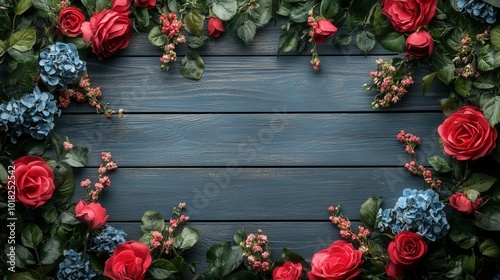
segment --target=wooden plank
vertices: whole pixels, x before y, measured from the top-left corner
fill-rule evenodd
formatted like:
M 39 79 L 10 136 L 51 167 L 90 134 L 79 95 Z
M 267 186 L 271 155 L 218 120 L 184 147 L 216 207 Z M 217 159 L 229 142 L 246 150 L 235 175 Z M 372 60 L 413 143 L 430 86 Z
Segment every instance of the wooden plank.
M 211 245 L 217 242 L 221 242 L 232 241 L 233 234 L 240 229 L 244 228 L 247 234 L 254 233 L 260 228 L 267 235 L 270 242 L 271 250 L 271 258 L 275 259 L 281 255 L 281 250 L 285 247 L 294 252 L 300 254 L 308 261 L 310 261 L 314 253 L 328 247 L 333 241 L 341 239 L 338 229 L 328 221 L 322 222 L 277 222 L 269 223 L 263 222 L 259 223 L 251 222 L 219 222 L 215 223 L 201 222 L 191 222 L 190 226 L 196 228 L 200 233 L 201 238 L 195 246 L 187 252 L 186 257 L 188 261 L 199 263 L 198 270 L 200 273 L 207 267 L 206 256 L 206 252 Z M 128 234 L 127 240 L 138 240 L 142 234 L 140 231 L 140 223 L 115 223 L 111 222 L 110 225 L 123 230 Z M 353 223 L 353 227 L 357 229 L 358 223 Z
M 127 112 L 270 112 L 285 108 L 289 112 L 373 112 L 371 105 L 375 93 L 366 91 L 362 84 L 370 82 L 369 73 L 375 69 L 374 57 L 344 56 L 346 57 L 324 57 L 322 67 L 319 73 L 314 73 L 309 63 L 310 58 L 306 57 L 207 57 L 205 73 L 200 81 L 189 80 L 180 75 L 178 62 L 173 65 L 169 72 L 160 70 L 158 58 L 132 57 L 128 58 L 117 57 L 104 62 L 88 62 L 88 68 L 91 73 L 94 86 L 100 86 L 104 95 L 103 102 L 110 102 L 114 109 L 122 108 Z M 439 99 L 447 96 L 447 90 L 445 86 L 436 81 L 424 97 L 421 93 L 421 79 L 425 71 L 420 71 L 415 78 L 416 83 L 410 87 L 409 92 L 399 104 L 395 104 L 390 108 L 391 112 L 416 110 L 429 111 L 440 111 Z M 78 105 L 73 107 L 65 112 L 94 112 L 93 107 Z
M 248 46 L 234 33 L 226 32 L 217 38 L 209 38 L 203 47 L 193 50 L 203 56 L 209 56 L 218 55 L 225 56 L 229 55 L 252 56 L 277 56 L 278 50 L 279 37 L 283 34 L 280 28 L 282 24 L 287 23 L 283 20 L 279 20 L 276 25 L 270 23 L 262 29 L 258 29 L 255 37 L 252 43 Z M 147 33 L 133 33 L 132 39 L 128 47 L 123 51 L 118 53 L 117 56 L 156 56 L 158 57 L 162 55 L 162 50 L 158 47 L 153 46 L 147 39 Z M 320 56 L 333 55 L 365 55 L 357 46 L 355 38 L 356 34 L 354 34 L 354 39 L 348 46 L 338 46 L 333 44 L 333 37 L 325 39 L 325 43 L 317 47 Z M 370 52 L 370 55 L 376 55 L 393 53 L 386 50 L 377 44 L 374 49 Z M 185 43 L 178 48 L 178 53 L 179 57 L 184 56 L 186 52 L 190 50 Z M 341 28 L 334 36 L 341 34 L 349 34 L 348 28 Z M 311 45 L 309 44 L 308 49 L 298 55 L 310 57 L 310 52 Z M 289 55 L 296 56 L 297 52 L 289 52 L 281 55 Z
M 331 114 L 297 114 L 280 111 L 274 114 L 137 114 L 129 115 L 123 119 L 116 118 L 109 120 L 97 115 L 67 115 L 57 121 L 55 131 L 74 140 L 74 144 L 88 147 L 90 151 L 111 151 L 117 156 L 116 161 L 122 166 L 149 167 L 244 166 L 401 166 L 401 161 L 394 156 L 402 153 L 402 146 L 395 140 L 395 136 L 402 128 L 423 138 L 420 155 L 422 159 L 440 152 L 436 137 L 437 126 L 445 119 L 442 113 L 424 113 L 417 115 L 413 113 Z M 99 166 L 100 160 L 97 155 L 90 157 L 89 166 Z
M 251 221 L 322 221 L 328 218 L 327 208 L 331 205 L 341 205 L 344 214 L 353 220 L 359 220 L 359 207 L 370 196 L 384 196 L 386 207 L 392 207 L 404 188 L 421 188 L 424 181 L 401 168 L 151 168 L 120 168 L 114 173 L 110 174 L 112 185 L 104 191 L 100 201 L 107 209 L 111 221 L 139 221 L 146 210 L 158 210 L 169 219 L 171 209 L 180 202 L 187 203 L 187 212 L 193 221 L 221 221 L 228 220 Z M 76 182 L 97 177 L 97 171 L 92 168 L 86 168 L 77 173 Z M 83 188 L 77 187 L 75 202 L 86 196 Z

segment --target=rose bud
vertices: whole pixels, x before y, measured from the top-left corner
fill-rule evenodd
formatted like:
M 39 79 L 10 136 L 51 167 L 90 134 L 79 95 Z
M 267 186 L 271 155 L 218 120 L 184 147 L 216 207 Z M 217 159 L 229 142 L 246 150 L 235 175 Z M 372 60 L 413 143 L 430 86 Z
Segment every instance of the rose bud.
M 208 32 L 210 36 L 215 37 L 215 38 L 220 36 L 225 30 L 222 22 L 219 18 L 215 17 L 211 17 L 208 22 Z
M 109 217 L 106 213 L 106 209 L 99 203 L 92 202 L 88 204 L 82 200 L 75 206 L 75 217 L 84 223 L 88 225 L 90 229 L 97 229 L 103 227 L 107 221 Z
M 406 43 L 406 54 L 408 57 L 427 58 L 432 54 L 434 46 L 434 42 L 431 36 L 427 31 L 423 30 L 419 30 L 418 32 L 413 33 L 407 38 Z

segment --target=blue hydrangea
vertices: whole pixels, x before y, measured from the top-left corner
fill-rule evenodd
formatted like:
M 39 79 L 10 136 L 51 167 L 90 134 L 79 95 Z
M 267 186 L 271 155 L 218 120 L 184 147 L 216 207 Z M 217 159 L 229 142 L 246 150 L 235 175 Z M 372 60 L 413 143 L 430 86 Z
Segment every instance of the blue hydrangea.
M 483 23 L 493 24 L 496 20 L 496 13 L 495 8 L 491 5 L 481 0 L 457 0 L 457 6 L 459 11 L 468 13 L 471 17 Z
M 97 272 L 92 269 L 88 256 L 70 249 L 71 250 L 64 250 L 63 255 L 64 253 L 65 258 L 59 265 L 59 269 L 57 273 L 57 279 L 62 280 L 68 280 L 91 279 L 96 276 L 97 276 Z
M 99 233 L 93 232 L 91 236 L 91 243 L 89 248 L 96 251 L 100 255 L 106 254 L 111 255 L 116 247 L 120 244 L 126 241 L 125 239 L 127 235 L 124 231 L 116 229 L 112 226 L 106 225 Z
M 52 86 L 60 85 L 65 88 L 70 84 L 76 81 L 76 79 L 86 71 L 86 65 L 85 61 L 80 60 L 76 46 L 71 43 L 67 44 L 65 43 L 57 42 L 54 44 L 49 46 L 42 51 L 39 56 L 39 60 L 40 76 L 43 82 Z
M 382 230 L 390 230 L 393 234 L 397 234 L 402 231 L 406 230 L 415 232 L 431 241 L 444 237 L 447 233 L 450 227 L 447 221 L 444 209 L 445 205 L 439 200 L 439 195 L 431 189 L 425 190 L 418 190 L 404 189 L 402 198 L 401 196 L 395 205 L 392 209 L 379 210 L 379 217 L 381 218 L 379 226 Z
M 17 143 L 16 139 L 23 134 L 28 134 L 37 139 L 44 139 L 54 127 L 54 116 L 60 113 L 53 95 L 48 92 L 43 92 L 36 86 L 32 93 L 26 93 L 18 100 L 12 98 L 9 102 L 0 104 L 0 121 L 4 130 L 10 137 L 12 143 Z

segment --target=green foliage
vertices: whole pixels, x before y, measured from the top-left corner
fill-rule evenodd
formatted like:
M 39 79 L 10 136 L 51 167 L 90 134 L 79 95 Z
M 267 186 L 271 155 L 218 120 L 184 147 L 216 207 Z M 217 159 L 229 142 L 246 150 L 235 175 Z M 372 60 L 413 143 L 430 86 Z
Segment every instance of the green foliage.
M 486 93 L 481 96 L 480 103 L 480 107 L 491 125 L 494 126 L 499 123 L 500 123 L 500 95 L 496 95 L 492 93 Z
M 202 77 L 205 67 L 205 65 L 203 59 L 197 53 L 193 52 L 188 52 L 181 62 L 181 72 L 184 77 L 190 79 L 194 80 L 198 80 Z
M 222 279 L 229 275 L 244 262 L 242 257 L 243 249 L 239 246 L 232 246 L 227 242 L 225 243 L 218 243 L 214 244 L 208 249 L 207 254 L 208 267 L 206 271 L 202 274 L 207 280 L 211 280 Z
M 237 1 L 231 0 L 214 0 L 212 4 L 212 11 L 216 16 L 222 20 L 227 21 L 231 19 L 232 17 L 236 15 L 238 6 Z
M 198 241 L 200 237 L 199 232 L 195 229 L 188 227 L 184 227 L 179 235 L 177 235 L 174 239 L 174 246 L 179 249 L 183 250 L 192 248 L 197 242 Z
M 185 18 L 186 30 L 190 33 L 196 36 L 200 36 L 202 33 L 204 25 L 205 17 L 200 11 L 195 10 L 190 12 L 185 16 Z
M 361 221 L 369 230 L 373 230 L 373 229 L 378 227 L 377 215 L 383 200 L 382 198 L 373 197 L 369 197 L 361 206 L 360 211 L 360 217 Z
M 368 54 L 373 47 L 375 46 L 376 42 L 374 34 L 369 31 L 364 30 L 357 34 L 356 40 L 358 48 L 364 52 L 366 54 Z
M 153 231 L 155 231 L 162 232 L 165 228 L 165 221 L 164 223 L 163 216 L 159 212 L 150 210 L 152 211 L 146 211 L 143 215 L 141 221 L 141 231 L 144 233 L 149 233 Z

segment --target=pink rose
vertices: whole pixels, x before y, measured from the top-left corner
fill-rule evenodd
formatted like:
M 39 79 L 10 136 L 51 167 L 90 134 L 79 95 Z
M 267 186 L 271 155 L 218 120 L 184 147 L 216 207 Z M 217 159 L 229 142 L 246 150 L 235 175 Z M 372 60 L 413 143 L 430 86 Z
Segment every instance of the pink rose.
M 464 106 L 448 117 L 438 128 L 438 132 L 443 142 L 445 153 L 459 160 L 474 160 L 482 157 L 490 153 L 495 148 L 498 131 L 495 128 L 491 127 L 486 118 L 479 108 L 472 106 Z
M 411 266 L 425 255 L 427 251 L 427 244 L 423 238 L 419 235 L 415 233 L 408 231 L 401 231 L 395 238 L 388 246 L 388 254 L 391 262 L 397 265 Z
M 135 5 L 136 3 L 137 7 L 143 8 L 147 8 L 148 10 L 154 8 L 156 5 L 156 0 L 135 0 Z
M 85 20 L 85 15 L 77 8 L 73 7 L 69 7 L 60 12 L 58 18 L 58 22 L 59 26 L 58 33 L 70 37 L 76 37 L 82 33 L 81 28 L 82 25 Z
M 124 14 L 128 15 L 130 11 L 131 0 L 113 0 L 111 4 L 111 10 Z
M 109 217 L 106 213 L 106 209 L 99 203 L 92 202 L 88 204 L 82 200 L 75 206 L 75 217 L 84 223 L 88 225 L 90 229 L 97 229 L 103 227 L 107 221 Z
M 437 0 L 407 0 L 403 1 L 399 0 L 383 0 L 382 12 L 390 21 L 395 30 L 402 32 L 411 32 L 417 30 L 417 28 L 423 25 L 428 25 L 435 14 L 437 4 Z
M 342 280 L 353 279 L 361 273 L 359 267 L 363 262 L 361 250 L 355 250 L 351 243 L 341 240 L 337 240 L 328 248 L 320 251 L 314 254 L 311 262 L 312 270 L 307 274 L 310 280 Z
M 114 280 L 124 280 L 126 279 L 143 280 L 148 269 L 152 262 L 152 256 L 151 258 L 149 247 L 145 244 L 138 242 L 130 241 L 118 245 L 114 251 L 112 256 L 105 263 L 104 274 Z
M 45 202 L 51 198 L 55 189 L 54 180 L 54 174 L 52 169 L 45 162 L 41 157 L 35 156 L 25 156 L 16 160 L 13 164 L 14 169 L 13 176 L 10 176 L 8 183 L 9 186 L 15 185 L 16 191 L 15 196 L 16 194 L 15 200 L 23 203 L 28 208 L 33 209 L 45 204 Z
M 282 267 L 276 267 L 273 271 L 273 280 L 299 280 L 301 276 L 302 272 L 302 267 L 301 263 L 295 263 L 295 264 L 289 261 L 284 263 Z
M 434 46 L 434 42 L 431 36 L 427 31 L 423 30 L 419 30 L 418 32 L 413 33 L 407 38 L 406 43 L 406 55 L 409 57 L 413 57 L 424 58 L 428 57 L 432 54 Z
M 323 43 L 325 38 L 331 36 L 333 36 L 337 29 L 329 20 L 325 19 L 320 19 L 313 27 L 313 29 L 314 33 L 313 38 L 316 44 L 321 44 Z
M 211 17 L 208 22 L 208 31 L 209 35 L 216 38 L 217 37 L 218 37 L 225 31 L 224 26 L 222 22 L 219 18 L 215 17 Z
M 476 198 L 474 202 L 470 200 L 467 196 L 462 193 L 461 193 L 456 192 L 458 193 L 456 193 L 450 197 L 450 203 L 453 208 L 462 213 L 466 214 L 470 214 L 478 209 L 478 208 L 482 201 L 481 197 Z
M 110 57 L 119 51 L 127 47 L 130 41 L 132 32 L 131 25 L 131 21 L 127 15 L 113 10 L 105 10 L 100 13 L 96 13 L 91 17 L 90 22 L 86 22 L 82 24 L 83 38 L 85 42 L 91 42 L 92 51 L 95 53 L 100 60 Z

